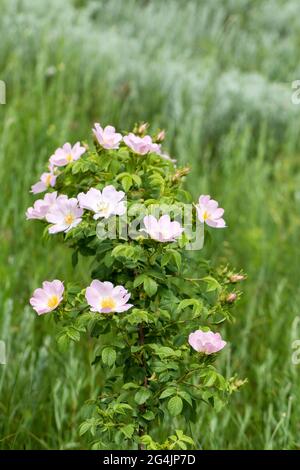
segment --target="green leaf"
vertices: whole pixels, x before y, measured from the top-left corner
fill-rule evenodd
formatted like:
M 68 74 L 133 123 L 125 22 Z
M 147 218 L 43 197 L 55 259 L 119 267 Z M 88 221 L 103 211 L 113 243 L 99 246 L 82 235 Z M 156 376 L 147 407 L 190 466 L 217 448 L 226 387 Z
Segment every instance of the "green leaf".
M 133 309 L 133 311 L 129 314 L 126 317 L 126 322 L 127 320 L 129 324 L 133 325 L 137 325 L 143 322 L 147 323 L 152 322 L 154 321 L 149 314 L 145 311 L 138 309 Z
M 217 378 L 217 376 L 216 372 L 212 371 L 210 371 L 207 375 L 205 379 L 204 380 L 204 384 L 206 387 L 210 387 L 213 386 Z
M 161 394 L 159 397 L 159 399 L 163 399 L 167 398 L 176 394 L 176 389 L 174 388 L 168 387 L 170 388 L 165 389 Z
M 129 191 L 131 187 L 133 182 L 131 177 L 129 176 L 124 176 L 122 179 L 122 185 L 125 192 L 128 192 Z
M 132 173 L 131 177 L 134 182 L 135 182 L 138 187 L 140 187 L 142 183 L 141 177 L 139 175 L 133 174 Z
M 136 393 L 134 398 L 136 403 L 139 405 L 141 405 L 143 404 L 150 398 L 151 394 L 150 390 L 144 387 L 141 387 Z
M 146 410 L 146 414 L 145 412 L 142 416 L 145 420 L 150 421 L 156 418 L 155 417 L 155 416 L 153 411 L 149 410 L 147 412 Z
M 120 428 L 121 432 L 128 438 L 131 439 L 135 429 L 133 424 L 129 424 Z
M 180 269 L 181 265 L 181 257 L 180 253 L 174 250 L 171 250 L 171 253 L 176 265 L 178 270 Z
M 197 315 L 201 313 L 203 305 L 201 300 L 193 298 L 189 298 L 191 299 L 185 299 L 181 301 L 178 305 L 177 310 L 179 312 L 183 310 L 188 307 L 192 306 L 194 315 Z
M 195 444 L 194 440 L 190 437 L 184 434 L 182 430 L 176 430 L 176 432 L 178 439 L 187 443 L 193 446 L 195 446 Z
M 178 394 L 180 396 L 188 403 L 189 403 L 190 406 L 192 406 L 192 400 L 190 394 L 184 391 L 179 391 Z
M 151 297 L 156 294 L 158 286 L 156 282 L 154 280 L 147 276 L 145 276 L 144 281 L 143 283 L 146 294 L 150 297 Z
M 173 415 L 174 417 L 180 414 L 182 410 L 183 406 L 183 404 L 182 400 L 179 396 L 175 396 L 171 398 L 168 403 L 168 409 L 172 417 Z
M 218 289 L 219 291 L 221 288 L 221 286 L 217 280 L 211 276 L 207 276 L 201 279 L 201 280 L 207 284 L 207 287 L 206 292 L 210 292 Z
M 105 347 L 102 351 L 102 360 L 104 364 L 111 367 L 115 363 L 116 359 L 116 352 L 114 348 L 110 347 Z
M 133 286 L 135 288 L 142 284 L 143 284 L 145 277 L 145 275 L 143 274 L 141 274 L 137 276 L 134 281 Z
M 80 332 L 74 328 L 72 327 L 68 327 L 66 331 L 67 336 L 72 340 L 76 342 L 78 342 L 80 339 Z
M 158 344 L 149 344 L 149 347 L 162 359 L 170 357 L 181 357 L 181 351 L 179 350 L 175 350 L 169 347 L 157 345 Z
M 162 267 L 166 266 L 169 262 L 172 256 L 172 253 L 169 251 L 167 251 L 162 257 L 161 261 L 161 265 Z
M 129 383 L 126 383 L 121 387 L 125 390 L 134 389 L 139 388 L 139 385 L 132 382 L 127 382 Z

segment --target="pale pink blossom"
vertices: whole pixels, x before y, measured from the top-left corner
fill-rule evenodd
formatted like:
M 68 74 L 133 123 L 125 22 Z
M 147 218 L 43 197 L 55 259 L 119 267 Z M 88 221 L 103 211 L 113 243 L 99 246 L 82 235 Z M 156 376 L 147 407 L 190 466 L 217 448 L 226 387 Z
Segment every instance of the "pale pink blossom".
M 48 230 L 50 234 L 61 232 L 67 232 L 78 225 L 82 219 L 83 209 L 78 206 L 78 202 L 76 198 L 69 198 L 65 197 L 63 198 L 59 198 L 46 214 L 46 220 L 52 224 L 54 224 Z
M 145 232 L 153 239 L 162 242 L 172 242 L 179 238 L 184 230 L 178 221 L 171 221 L 169 215 L 164 215 L 157 219 L 154 216 L 150 215 L 144 217 L 143 221 L 145 228 L 140 230 Z
M 160 146 L 160 145 L 152 142 L 152 138 L 148 135 L 147 135 L 143 137 L 138 136 L 132 133 L 127 134 L 129 135 L 123 137 L 123 140 L 128 147 L 134 152 L 138 154 L 143 155 L 150 153 L 158 153 L 161 151 Z
M 98 280 L 93 280 L 89 287 L 87 287 L 86 292 L 86 299 L 88 303 L 91 307 L 91 311 L 96 312 L 102 313 L 119 312 L 117 313 L 126 311 L 134 305 L 127 303 L 130 297 L 130 293 L 122 286 L 115 286 L 110 282 L 102 282 Z
M 224 348 L 227 343 L 223 341 L 219 333 L 214 333 L 211 331 L 207 331 L 197 330 L 189 335 L 188 341 L 192 348 L 197 351 L 208 355 L 219 351 Z
M 73 146 L 69 143 L 65 143 L 62 147 L 57 149 L 54 154 L 50 157 L 50 164 L 56 166 L 63 166 L 67 165 L 67 164 L 77 160 L 84 154 L 86 150 L 85 147 L 81 146 L 79 141 Z
M 122 215 L 126 212 L 126 207 L 124 199 L 125 193 L 122 191 L 117 191 L 113 185 L 106 186 L 102 191 L 95 188 L 91 188 L 87 193 L 81 193 L 77 196 L 79 203 L 80 207 L 86 209 L 90 210 L 94 212 L 93 218 L 96 220 L 100 218 L 107 218 L 113 215 Z
M 112 126 L 107 126 L 103 129 L 98 122 L 94 124 L 93 132 L 98 142 L 103 148 L 108 149 L 118 149 L 119 147 L 120 141 L 122 140 L 122 136 L 120 133 L 116 133 L 114 127 Z
M 43 281 L 43 287 L 35 290 L 32 297 L 30 299 L 30 303 L 39 316 L 40 315 L 44 314 L 56 309 L 62 300 L 63 298 L 64 287 L 62 282 L 59 280 L 55 280 L 51 281 Z
M 45 194 L 44 199 L 40 199 L 36 201 L 35 202 L 33 206 L 34 207 L 29 207 L 26 212 L 26 216 L 27 220 L 32 219 L 40 219 L 40 220 L 44 219 L 46 215 L 49 211 L 54 205 L 57 201 L 68 197 L 63 195 L 57 196 L 57 192 L 56 191 L 54 192 Z
M 45 191 L 50 187 L 54 187 L 56 182 L 57 175 L 56 175 L 52 172 L 46 172 L 41 175 L 40 181 L 35 184 L 31 186 L 31 191 L 33 194 L 37 194 Z
M 199 201 L 196 207 L 198 218 L 201 223 L 205 223 L 210 226 L 216 228 L 224 228 L 226 225 L 224 220 L 222 217 L 224 213 L 224 209 L 218 206 L 218 202 L 214 200 L 208 195 L 202 195 L 199 197 Z

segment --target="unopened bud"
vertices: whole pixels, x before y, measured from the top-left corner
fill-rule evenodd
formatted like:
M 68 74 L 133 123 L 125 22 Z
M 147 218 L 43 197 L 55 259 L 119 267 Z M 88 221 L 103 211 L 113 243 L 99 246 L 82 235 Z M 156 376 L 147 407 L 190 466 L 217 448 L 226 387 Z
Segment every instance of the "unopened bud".
M 185 167 L 177 170 L 176 171 L 173 177 L 172 176 L 172 181 L 174 182 L 178 180 L 184 176 L 186 176 L 191 170 L 191 168 L 189 167 Z
M 165 139 L 165 135 L 166 135 L 164 130 L 161 130 L 157 135 L 155 140 L 157 141 L 155 142 L 161 142 Z
M 237 294 L 233 292 L 229 294 L 226 298 L 226 302 L 229 303 L 234 303 L 237 298 Z
M 141 124 L 140 124 L 138 128 L 138 132 L 137 130 L 138 134 L 139 134 L 143 135 L 147 130 L 149 126 L 150 125 L 146 122 Z
M 229 277 L 230 282 L 233 283 L 241 282 L 241 281 L 245 280 L 245 276 L 240 274 L 234 274 Z

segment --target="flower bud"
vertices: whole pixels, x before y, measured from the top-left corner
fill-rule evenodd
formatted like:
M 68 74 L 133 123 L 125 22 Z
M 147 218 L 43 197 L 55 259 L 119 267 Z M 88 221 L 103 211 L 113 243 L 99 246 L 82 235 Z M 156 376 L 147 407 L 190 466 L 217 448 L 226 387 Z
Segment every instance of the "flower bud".
M 162 142 L 165 138 L 165 132 L 166 131 L 162 130 L 157 134 L 155 141 L 158 142 Z
M 143 135 L 147 130 L 149 126 L 150 125 L 146 122 L 141 124 L 140 124 L 137 130 L 137 133 Z
M 246 277 L 244 275 L 238 274 L 234 274 L 230 276 L 229 279 L 231 283 L 235 283 L 240 282 L 244 280 L 245 280 Z
M 237 298 L 237 294 L 233 292 L 231 292 L 226 298 L 226 302 L 229 303 L 234 303 Z
M 172 178 L 172 181 L 175 182 L 177 181 L 184 176 L 185 176 L 192 170 L 188 167 L 184 167 L 177 170 Z

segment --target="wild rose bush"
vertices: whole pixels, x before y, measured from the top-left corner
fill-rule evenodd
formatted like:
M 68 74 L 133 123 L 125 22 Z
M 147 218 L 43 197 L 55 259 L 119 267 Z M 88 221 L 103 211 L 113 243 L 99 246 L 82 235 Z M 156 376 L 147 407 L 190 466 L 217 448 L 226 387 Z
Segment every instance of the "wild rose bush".
M 81 425 L 80 434 L 90 432 L 92 436 L 92 448 L 113 448 L 183 449 L 196 446 L 191 436 L 187 435 L 188 423 L 197 420 L 197 408 L 206 404 L 219 411 L 239 384 L 234 378 L 227 379 L 216 370 L 214 362 L 226 344 L 218 330 L 223 322 L 231 319 L 231 307 L 240 293 L 231 286 L 244 279 L 244 274 L 232 272 L 228 267 L 212 268 L 208 260 L 194 256 L 192 238 L 199 236 L 203 242 L 203 225 L 209 230 L 225 227 L 224 211 L 209 195 L 200 195 L 197 204 L 193 205 L 190 194 L 183 188 L 183 181 L 190 168 L 177 168 L 174 161 L 162 151 L 161 142 L 164 138 L 164 130 L 154 136 L 146 135 L 147 125 L 143 124 L 124 137 L 111 126 L 103 128 L 96 122 L 93 132 L 95 146 L 66 143 L 50 157 L 47 171 L 32 188 L 33 193 L 47 192 L 42 199 L 38 199 L 27 211 L 27 219 L 39 219 L 46 225 L 45 232 L 68 244 L 73 251 L 72 260 L 75 269 L 79 255 L 91 257 L 91 285 L 76 285 L 58 280 L 44 281 L 42 287 L 35 290 L 30 303 L 39 316 L 51 312 L 59 328 L 58 342 L 61 347 L 67 347 L 70 342 L 79 342 L 82 336 L 94 339 L 94 357 L 93 366 L 98 368 L 102 385 L 96 398 L 89 401 L 91 416 Z M 187 205 L 190 209 L 188 218 L 185 209 Z

